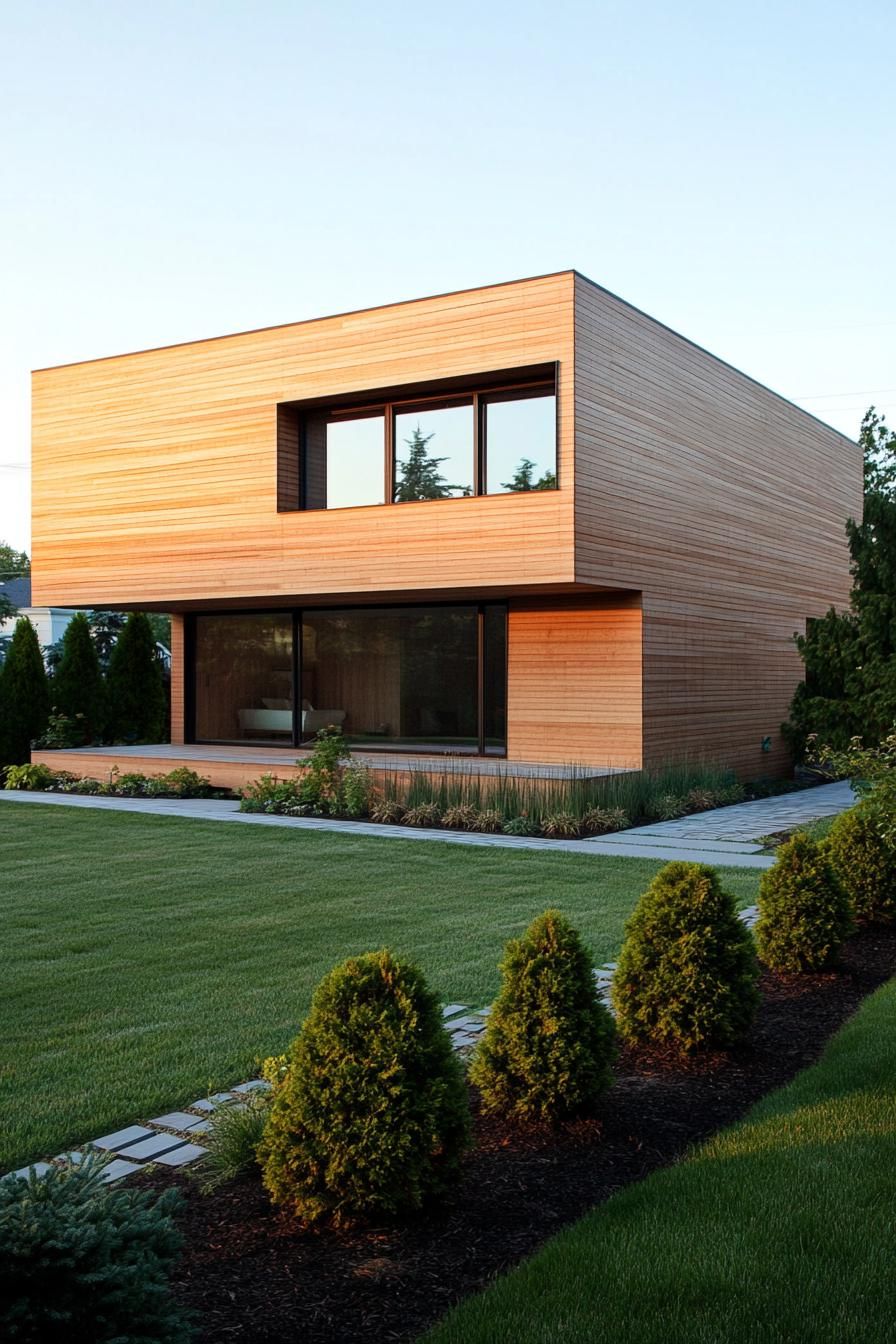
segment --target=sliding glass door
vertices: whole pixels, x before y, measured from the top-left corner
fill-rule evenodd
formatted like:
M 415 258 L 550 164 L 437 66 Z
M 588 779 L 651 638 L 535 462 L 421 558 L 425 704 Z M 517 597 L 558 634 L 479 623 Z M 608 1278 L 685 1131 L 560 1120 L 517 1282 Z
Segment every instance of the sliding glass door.
M 506 746 L 507 611 L 503 604 L 344 608 L 270 614 L 196 616 L 193 639 L 194 735 L 196 741 L 261 742 L 290 746 L 311 744 L 322 727 L 338 726 L 353 747 L 381 750 L 505 755 Z

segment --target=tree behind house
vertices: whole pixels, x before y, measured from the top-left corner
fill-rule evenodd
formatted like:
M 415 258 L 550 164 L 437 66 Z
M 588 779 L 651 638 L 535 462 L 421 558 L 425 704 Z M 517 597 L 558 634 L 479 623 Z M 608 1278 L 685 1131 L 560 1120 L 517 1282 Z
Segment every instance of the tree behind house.
M 49 695 L 46 673 L 36 632 L 28 617 L 19 617 L 0 675 L 0 765 L 23 764 L 29 762 L 31 742 L 45 730 L 49 711 Z
M 61 655 L 51 685 L 51 697 L 54 708 L 75 722 L 76 715 L 82 715 L 84 728 L 83 742 L 90 743 L 101 737 L 104 725 L 105 690 L 96 648 L 92 639 L 88 617 L 79 611 L 71 620 L 64 633 L 61 643 Z
M 152 629 L 145 613 L 131 613 L 110 655 L 107 685 L 108 704 L 107 733 L 113 740 L 128 742 L 159 742 L 166 738 L 166 696 Z
M 449 459 L 445 457 L 430 457 L 428 446 L 435 434 L 423 435 L 418 425 L 409 439 L 405 441 L 408 448 L 407 460 L 397 462 L 395 494 L 395 502 L 446 498 L 456 494 L 470 495 L 470 487 L 449 484 L 439 470 L 440 465 Z

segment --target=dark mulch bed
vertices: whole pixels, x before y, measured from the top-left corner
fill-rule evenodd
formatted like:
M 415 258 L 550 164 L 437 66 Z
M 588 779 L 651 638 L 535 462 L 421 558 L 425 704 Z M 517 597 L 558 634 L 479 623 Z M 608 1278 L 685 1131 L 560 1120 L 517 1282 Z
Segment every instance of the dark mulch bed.
M 177 1296 L 198 1314 L 201 1340 L 328 1344 L 347 1341 L 412 1341 L 458 1301 L 531 1253 L 550 1236 L 626 1185 L 675 1160 L 690 1146 L 740 1117 L 759 1098 L 817 1059 L 826 1041 L 867 994 L 896 972 L 896 928 L 862 931 L 847 947 L 840 972 L 812 977 L 763 976 L 763 1004 L 749 1046 L 684 1069 L 659 1055 L 625 1050 L 619 1061 L 616 1082 L 596 1118 L 553 1133 L 521 1133 L 494 1119 L 475 1118 L 476 1146 L 453 1204 L 407 1225 L 341 1232 L 300 1230 L 274 1211 L 257 1180 L 242 1181 L 206 1197 L 184 1173 L 174 1178 L 187 1199 L 180 1221 L 188 1243 L 174 1283 Z M 160 1175 L 142 1183 L 162 1184 Z

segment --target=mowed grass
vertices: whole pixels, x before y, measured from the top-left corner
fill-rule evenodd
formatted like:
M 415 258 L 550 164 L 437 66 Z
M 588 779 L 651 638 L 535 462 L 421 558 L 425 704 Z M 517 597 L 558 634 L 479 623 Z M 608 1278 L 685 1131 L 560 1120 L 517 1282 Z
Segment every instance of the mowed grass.
M 542 1251 L 483 1294 L 462 1305 L 426 1339 L 426 1344 L 709 1344 L 819 1344 L 883 1344 L 896 1338 L 893 1309 L 896 1256 L 896 984 L 895 980 L 874 995 L 832 1041 L 820 1063 L 759 1104 L 744 1121 L 698 1149 L 688 1160 L 630 1188 L 550 1242 Z
M 184 1104 L 249 1076 L 258 1057 L 284 1049 L 302 1020 L 317 981 L 334 964 L 347 956 L 386 945 L 417 960 L 441 999 L 481 1006 L 495 996 L 502 945 L 547 906 L 557 905 L 579 926 L 598 961 L 610 958 L 619 946 L 625 920 L 660 864 L 632 859 L 355 837 L 285 828 L 209 822 L 0 801 L 0 916 L 5 957 L 0 1004 L 0 1171 Z M 743 905 L 756 900 L 756 871 L 727 870 L 726 881 Z

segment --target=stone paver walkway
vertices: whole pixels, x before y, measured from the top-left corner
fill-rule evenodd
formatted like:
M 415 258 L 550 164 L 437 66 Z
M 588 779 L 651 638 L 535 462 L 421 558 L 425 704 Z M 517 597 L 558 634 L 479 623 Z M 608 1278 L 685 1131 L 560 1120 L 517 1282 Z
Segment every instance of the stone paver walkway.
M 606 836 L 581 840 L 557 840 L 394 826 L 319 818 L 298 818 L 240 812 L 238 802 L 227 800 L 162 800 L 0 790 L 1 801 L 85 807 L 153 815 L 336 832 L 386 839 L 420 840 L 467 845 L 621 856 L 660 860 L 679 859 L 725 866 L 768 868 L 774 859 L 762 853 L 756 838 L 818 818 L 835 815 L 852 805 L 854 798 L 850 784 L 842 782 L 766 799 L 716 809 L 670 822 L 655 823 Z

